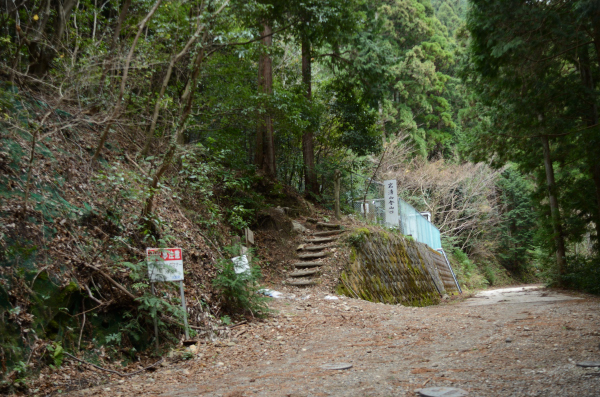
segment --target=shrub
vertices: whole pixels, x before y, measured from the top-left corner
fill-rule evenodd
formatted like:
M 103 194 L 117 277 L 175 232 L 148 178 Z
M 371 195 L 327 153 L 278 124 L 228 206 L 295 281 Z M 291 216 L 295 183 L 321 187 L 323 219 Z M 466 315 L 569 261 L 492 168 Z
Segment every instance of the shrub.
M 575 289 L 585 291 L 589 293 L 600 295 L 600 273 L 599 258 L 587 258 L 579 256 L 574 256 L 567 259 L 568 260 L 567 274 L 563 276 L 565 286 Z
M 452 256 L 454 257 L 453 266 L 457 277 L 462 286 L 467 289 L 477 289 L 484 288 L 490 283 L 481 273 L 476 264 L 472 262 L 464 252 L 460 248 L 455 248 L 452 252 Z
M 252 262 L 249 270 L 236 274 L 234 262 L 230 259 L 222 259 L 217 264 L 218 272 L 217 276 L 213 279 L 213 285 L 220 293 L 224 309 L 231 313 L 248 313 L 254 316 L 263 316 L 269 313 L 270 310 L 266 304 L 270 298 L 262 295 L 258 292 L 261 288 L 258 282 L 262 277 L 260 268 Z M 226 248 L 226 251 L 232 254 L 239 252 L 239 245 Z

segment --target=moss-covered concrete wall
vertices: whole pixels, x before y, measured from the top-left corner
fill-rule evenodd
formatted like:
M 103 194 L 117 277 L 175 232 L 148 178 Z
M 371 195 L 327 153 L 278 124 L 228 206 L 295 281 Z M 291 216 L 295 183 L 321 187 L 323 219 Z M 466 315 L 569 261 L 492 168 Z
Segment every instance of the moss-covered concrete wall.
M 341 275 L 338 287 L 338 292 L 345 295 L 370 301 L 411 306 L 425 306 L 439 303 L 440 295 L 443 291 L 443 283 L 435 269 L 430 257 L 430 252 L 437 254 L 424 244 L 394 233 L 390 231 L 373 231 L 366 229 L 358 229 L 348 237 L 351 251 L 349 262 Z

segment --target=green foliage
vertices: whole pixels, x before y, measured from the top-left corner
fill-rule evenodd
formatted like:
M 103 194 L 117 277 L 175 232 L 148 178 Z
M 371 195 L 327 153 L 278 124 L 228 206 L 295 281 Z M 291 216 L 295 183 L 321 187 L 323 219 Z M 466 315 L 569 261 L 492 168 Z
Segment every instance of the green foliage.
M 262 276 L 260 269 L 257 265 L 251 264 L 249 270 L 244 272 L 236 273 L 234 262 L 230 259 L 221 259 L 217 265 L 218 272 L 216 276 L 213 280 L 213 285 L 220 295 L 224 308 L 231 313 L 248 314 L 255 316 L 266 316 L 270 311 L 266 303 L 271 299 L 258 292 L 261 288 L 258 282 Z M 226 249 L 232 256 L 238 254 L 239 256 L 239 246 L 233 246 Z
M 535 233 L 538 225 L 537 220 L 537 215 L 531 200 L 532 189 L 529 183 L 521 176 L 519 172 L 511 167 L 506 169 L 496 183 L 500 191 L 500 199 L 503 207 L 502 218 L 498 228 L 500 238 L 498 256 L 502 265 L 518 276 L 526 273 L 533 260 L 532 252 L 535 248 Z
M 48 352 L 50 361 L 51 361 L 50 368 L 55 369 L 59 368 L 61 366 L 64 359 L 64 349 L 60 343 L 49 344 L 46 348 L 47 352 Z
M 363 243 L 370 234 L 370 230 L 366 228 L 359 228 L 354 230 L 352 234 L 349 235 L 346 239 L 350 245 L 354 245 L 356 247 Z
M 600 268 L 598 265 L 598 258 L 574 255 L 568 259 L 568 266 L 566 274 L 562 278 L 567 287 L 588 292 L 593 294 L 600 295 Z
M 476 264 L 468 258 L 468 257 L 460 248 L 454 248 L 451 258 L 455 259 L 451 261 L 454 270 L 460 284 L 463 289 L 469 289 L 473 290 L 485 288 L 490 282 L 481 272 Z M 489 277 L 493 279 L 494 281 L 494 277 Z M 492 276 L 489 273 L 488 276 Z
M 262 207 L 264 202 L 264 197 L 255 190 L 253 185 L 259 180 L 248 167 L 244 166 L 241 171 L 233 168 L 230 160 L 232 151 L 228 149 L 222 149 L 219 153 L 213 154 L 201 144 L 197 144 L 196 148 L 190 149 L 182 155 L 182 164 L 177 182 L 180 186 L 176 194 L 187 208 L 197 208 L 203 212 L 205 216 L 197 219 L 199 223 L 212 228 L 220 221 L 225 221 L 236 230 L 242 230 L 253 222 L 256 211 Z M 198 206 L 199 201 L 203 206 Z
M 499 168 L 509 161 L 516 163 L 520 171 L 535 178 L 535 186 L 530 190 L 537 216 L 537 241 L 544 253 L 542 259 L 545 264 L 558 250 L 558 240 L 564 241 L 568 259 L 584 239 L 592 241 L 597 248 L 587 247 L 586 257 L 591 258 L 597 251 L 600 223 L 600 168 L 597 160 L 600 153 L 600 132 L 596 110 L 600 89 L 596 76 L 600 69 L 600 54 L 590 39 L 589 33 L 597 23 L 595 8 L 587 1 L 573 1 L 560 8 L 545 2 L 524 3 L 519 1 L 475 0 L 469 10 L 467 24 L 471 38 L 468 56 L 465 60 L 463 76 L 474 93 L 469 125 L 465 135 L 469 143 L 470 159 L 489 160 Z M 518 256 L 527 257 L 524 241 L 529 239 L 526 230 L 531 229 L 531 220 L 524 218 L 529 225 L 512 235 L 503 231 L 504 261 L 514 267 Z M 546 156 L 551 159 L 545 163 L 541 137 L 549 143 Z M 549 199 L 550 195 L 559 202 L 551 212 Z M 547 175 L 551 170 L 556 183 L 549 183 Z M 507 228 L 521 227 L 508 220 Z M 569 271 L 584 270 L 584 267 L 569 267 Z
M 326 145 L 330 148 L 347 148 L 360 156 L 375 152 L 379 149 L 381 139 L 379 130 L 377 126 L 377 112 L 368 105 L 359 87 L 353 87 L 344 82 L 335 80 L 319 94 L 331 99 L 329 104 L 328 120 L 323 123 L 323 138 L 327 138 Z
M 230 316 L 226 315 L 225 315 L 220 318 L 221 322 L 227 326 L 231 325 L 233 324 L 231 319 Z

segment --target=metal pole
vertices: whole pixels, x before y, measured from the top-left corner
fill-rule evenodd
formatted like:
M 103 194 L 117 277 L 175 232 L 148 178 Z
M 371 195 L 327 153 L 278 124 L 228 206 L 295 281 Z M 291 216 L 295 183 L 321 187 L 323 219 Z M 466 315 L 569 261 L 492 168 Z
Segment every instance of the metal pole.
M 153 311 L 154 329 L 155 333 L 156 353 L 158 356 L 159 352 L 159 335 L 158 331 L 157 314 L 156 307 L 154 307 L 152 311 Z M 152 281 L 151 284 L 151 288 L 152 294 L 156 296 L 155 291 L 154 283 Z
M 455 282 L 458 289 L 461 294 L 462 294 L 462 290 L 458 282 L 455 274 L 451 266 L 446 254 L 444 250 L 440 248 L 436 250 L 440 252 L 443 254 L 446 261 L 447 265 L 450 270 Z
M 181 280 L 180 283 L 180 288 L 181 300 L 184 316 L 185 334 L 186 340 L 189 339 L 188 323 L 187 318 L 187 312 L 185 298 L 184 293 L 183 280 Z
M 354 210 L 354 204 L 353 187 L 353 173 L 354 172 L 350 171 L 351 183 L 351 199 L 352 207 Z

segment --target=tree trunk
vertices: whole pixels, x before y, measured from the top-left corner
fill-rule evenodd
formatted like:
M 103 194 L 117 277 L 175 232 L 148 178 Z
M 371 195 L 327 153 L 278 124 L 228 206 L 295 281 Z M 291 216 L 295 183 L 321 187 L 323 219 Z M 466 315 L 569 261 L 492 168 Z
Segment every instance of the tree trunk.
M 201 48 L 198 53 L 195 60 L 194 67 L 191 77 L 182 95 L 181 102 L 185 104 L 182 116 L 182 119 L 186 120 L 191 112 L 192 100 L 196 92 L 199 75 L 202 62 L 205 56 L 205 49 L 204 44 L 208 36 L 209 31 L 207 28 L 204 32 L 201 43 Z M 186 138 L 182 130 L 177 136 L 177 143 L 182 145 L 186 142 Z
M 587 133 L 596 135 L 596 140 L 592 139 L 586 147 L 588 162 L 595 188 L 597 210 L 595 219 L 596 227 L 596 239 L 600 245 L 600 165 L 597 160 L 600 156 L 600 134 L 598 125 L 598 109 L 594 93 L 595 89 L 590 59 L 587 45 L 579 51 L 580 69 L 582 82 L 590 94 L 589 100 L 592 104 L 587 111 L 586 124 L 592 130 Z M 594 19 L 594 42 L 598 65 L 600 65 L 600 16 Z
M 600 162 L 597 161 L 594 165 L 591 166 L 591 170 L 592 176 L 595 186 L 596 197 L 598 209 L 598 218 L 600 218 Z M 597 218 L 596 223 L 596 229 L 597 235 L 596 237 L 598 245 L 600 246 L 600 222 Z
M 145 144 L 141 152 L 142 157 L 147 155 L 154 136 L 155 131 L 160 110 L 161 102 L 168 86 L 174 65 L 189 51 L 191 47 L 197 40 L 201 31 L 205 27 L 200 23 L 196 31 L 188 41 L 181 51 L 177 55 L 172 56 L 165 76 L 163 80 L 159 94 L 156 100 L 150 127 L 147 133 Z M 199 51 L 203 54 L 203 50 Z
M 178 142 L 182 142 L 182 137 L 186 127 L 187 121 L 191 112 L 192 105 L 197 85 L 197 80 L 202 62 L 204 58 L 204 47 L 202 47 L 195 61 L 192 80 L 182 96 L 182 100 L 185 104 L 181 115 L 172 135 L 169 148 L 160 166 L 152 179 L 149 190 L 150 192 L 142 211 L 142 215 L 147 227 L 151 229 L 151 221 L 149 217 L 153 211 L 153 202 L 157 187 L 160 180 L 170 165 L 178 147 Z M 221 6 L 218 10 L 213 13 L 213 17 L 217 15 L 228 5 L 229 1 L 227 0 Z M 204 35 L 203 42 L 205 41 L 207 33 L 209 29 L 207 28 Z M 180 54 L 184 53 L 183 50 Z
M 113 36 L 110 48 L 108 53 L 112 53 L 118 41 L 121 31 L 123 23 L 127 15 L 129 8 L 131 4 L 131 0 L 125 0 L 121 9 L 115 30 Z
M 160 5 L 163 0 L 157 0 L 153 7 L 142 21 L 140 22 L 138 31 L 134 39 L 126 60 L 120 87 L 119 95 L 116 103 L 110 118 L 107 122 L 104 128 L 99 142 L 90 163 L 94 166 L 100 154 L 108 137 L 110 129 L 115 119 L 119 115 L 127 81 L 129 66 L 131 62 L 135 48 L 143 30 L 148 21 L 150 20 Z
M 266 36 L 261 40 L 264 47 L 259 59 L 259 66 L 258 87 L 259 93 L 265 94 L 267 98 L 267 104 L 262 104 L 262 114 L 258 114 L 256 141 L 256 151 L 255 164 L 268 176 L 272 178 L 276 178 L 276 168 L 273 129 L 270 106 L 269 101 L 272 95 L 272 59 L 269 52 L 272 45 L 272 29 L 266 21 L 263 25 L 262 36 Z
M 315 168 L 314 153 L 314 137 L 313 126 L 309 125 L 303 134 L 302 139 L 303 158 L 304 162 L 305 186 L 306 194 L 311 195 L 318 196 L 318 182 Z M 311 82 L 311 51 L 309 39 L 303 36 L 302 43 L 302 78 L 305 89 L 307 99 L 310 103 L 312 97 Z
M 127 15 L 129 8 L 131 4 L 131 0 L 125 0 L 125 1 L 121 9 L 117 23 L 109 49 L 107 58 L 105 59 L 101 77 L 99 81 L 103 82 L 107 73 L 112 66 L 115 53 L 115 49 L 117 45 L 122 28 L 123 23 Z
M 264 166 L 264 155 L 265 150 L 264 146 L 265 128 L 265 121 L 261 114 L 261 108 L 259 105 L 257 112 L 256 140 L 256 145 L 255 156 L 254 160 L 257 170 L 262 170 Z M 259 57 L 258 68 L 258 74 L 257 78 L 258 92 L 260 94 L 264 92 L 264 55 L 261 53 Z
M 265 22 L 263 33 L 263 42 L 267 51 L 265 54 L 263 68 L 264 93 L 268 95 L 269 99 L 264 117 L 265 119 L 265 170 L 268 175 L 273 178 L 276 178 L 276 168 L 273 127 L 272 123 L 270 103 L 270 99 L 272 96 L 272 60 L 271 55 L 269 52 L 272 45 L 272 30 L 269 24 Z
M 67 22 L 69 19 L 72 11 L 78 0 L 67 0 L 63 3 L 59 0 L 57 1 L 58 9 L 57 16 L 55 20 L 54 27 L 54 35 L 53 42 L 57 47 L 65 31 L 67 26 Z
M 557 262 L 559 274 L 560 275 L 559 284 L 563 284 L 563 277 L 566 272 L 566 267 L 565 256 L 566 254 L 558 201 L 556 195 L 554 171 L 552 162 L 548 138 L 547 136 L 542 136 L 541 140 L 543 148 L 544 162 L 548 195 L 550 205 L 552 222 L 555 237 L 556 253 Z
M 43 38 L 46 33 L 44 31 L 51 13 L 51 1 L 48 0 L 44 14 L 40 25 L 40 29 L 33 39 L 29 40 L 23 35 L 28 46 L 30 63 L 29 68 L 29 73 L 41 77 L 48 73 L 52 62 L 57 54 L 55 48 L 60 48 L 60 41 L 67 27 L 67 22 L 69 19 L 77 0 L 66 0 L 64 4 L 60 1 L 56 1 L 56 7 L 54 11 L 53 35 L 51 40 L 51 44 L 44 42 Z M 21 36 L 20 29 L 18 26 L 18 31 Z
M 335 201 L 334 205 L 335 211 L 335 216 L 337 220 L 341 220 L 340 199 L 341 174 L 340 170 L 336 170 L 334 174 L 334 197 Z

